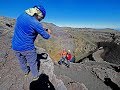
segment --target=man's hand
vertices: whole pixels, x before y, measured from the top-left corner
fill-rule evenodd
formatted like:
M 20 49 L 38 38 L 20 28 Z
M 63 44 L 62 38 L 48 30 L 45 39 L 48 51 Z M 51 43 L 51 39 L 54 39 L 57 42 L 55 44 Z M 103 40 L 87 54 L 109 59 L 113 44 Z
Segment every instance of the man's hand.
M 49 33 L 47 34 L 51 34 L 52 33 L 50 29 L 46 29 L 46 31 Z

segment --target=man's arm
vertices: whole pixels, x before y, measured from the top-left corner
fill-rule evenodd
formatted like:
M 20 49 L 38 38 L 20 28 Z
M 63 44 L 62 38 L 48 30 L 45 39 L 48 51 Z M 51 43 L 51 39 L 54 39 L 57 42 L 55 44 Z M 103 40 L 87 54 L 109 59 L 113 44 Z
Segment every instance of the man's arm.
M 47 30 L 44 29 L 40 23 L 35 26 L 35 30 L 45 39 L 49 39 L 50 37 L 51 31 L 49 29 Z

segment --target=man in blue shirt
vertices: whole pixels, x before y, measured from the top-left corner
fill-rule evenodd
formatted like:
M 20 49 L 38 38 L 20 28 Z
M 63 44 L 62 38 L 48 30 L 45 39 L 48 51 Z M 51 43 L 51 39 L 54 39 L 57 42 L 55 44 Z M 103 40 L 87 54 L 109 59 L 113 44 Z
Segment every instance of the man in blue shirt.
M 19 61 L 21 69 L 22 69 L 26 76 L 29 72 L 31 69 L 31 72 L 33 76 L 34 79 L 37 79 L 39 77 L 40 73 L 38 72 L 37 65 L 37 54 L 35 49 L 34 42 L 38 34 L 39 34 L 45 39 L 49 39 L 50 37 L 51 31 L 49 29 L 45 30 L 42 26 L 40 22 L 45 17 L 46 13 L 46 12 L 43 6 L 35 6 L 32 8 L 30 8 L 23 13 L 17 18 L 16 23 L 14 30 L 14 34 L 12 40 L 12 47 L 15 52 L 15 54 L 17 57 Z M 30 68 L 30 69 L 27 67 L 27 63 L 29 64 Z

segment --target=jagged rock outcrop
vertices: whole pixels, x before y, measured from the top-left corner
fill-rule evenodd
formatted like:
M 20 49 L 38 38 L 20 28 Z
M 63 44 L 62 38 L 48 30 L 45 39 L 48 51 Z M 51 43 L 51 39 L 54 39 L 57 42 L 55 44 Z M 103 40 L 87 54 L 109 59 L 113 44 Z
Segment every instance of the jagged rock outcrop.
M 31 81 L 32 83 L 32 77 L 31 72 L 28 77 L 25 77 L 21 70 L 19 65 L 18 62 L 17 58 L 14 58 L 14 59 L 7 61 L 1 69 L 0 72 L 0 90 L 9 90 L 7 89 L 12 90 L 29 90 L 29 85 Z M 43 74 L 44 73 L 48 75 L 50 80 L 53 84 L 56 90 L 67 90 L 67 89 L 63 82 L 62 81 L 62 80 L 57 79 L 55 74 L 53 73 L 54 71 L 54 65 L 50 57 L 49 58 L 49 54 L 47 58 L 48 59 L 40 59 L 41 62 L 40 67 L 40 72 L 41 70 Z M 38 51 L 38 54 L 45 53 L 46 53 L 44 49 L 40 49 L 36 51 Z
M 54 64 L 52 60 L 49 56 L 49 54 L 46 55 L 48 55 L 47 58 L 48 59 L 41 59 L 40 62 L 41 60 L 40 67 L 40 71 L 48 75 L 50 80 L 53 84 L 56 90 L 67 90 L 67 89 L 63 82 L 62 81 L 62 80 L 57 79 L 55 74 L 54 73 Z M 44 53 L 48 53 L 43 49 L 37 48 L 37 53 L 39 54 Z M 46 56 L 42 56 L 45 57 L 46 57 Z
M 107 63 L 98 63 L 93 61 L 91 62 L 87 62 L 79 64 L 80 63 L 72 64 L 72 62 L 70 68 L 65 67 L 64 65 L 60 66 L 56 63 L 53 63 L 53 62 L 49 56 L 49 54 L 47 58 L 48 59 L 41 59 L 40 70 L 48 75 L 50 80 L 54 86 L 56 90 L 97 90 L 111 90 L 111 88 L 105 85 L 104 82 L 104 78 L 107 77 L 111 78 L 111 80 L 119 86 L 120 86 L 120 79 L 119 75 L 120 73 L 116 72 L 111 66 L 111 64 Z M 21 70 L 19 66 L 18 62 L 16 58 L 15 58 L 12 60 L 7 61 L 1 69 L 0 72 L 0 90 L 29 90 L 29 85 L 32 80 L 32 76 L 30 73 L 29 75 L 26 79 L 24 76 L 24 75 Z M 45 53 L 47 52 L 43 49 L 38 48 L 38 54 Z M 43 57 L 47 57 L 45 56 L 43 55 Z

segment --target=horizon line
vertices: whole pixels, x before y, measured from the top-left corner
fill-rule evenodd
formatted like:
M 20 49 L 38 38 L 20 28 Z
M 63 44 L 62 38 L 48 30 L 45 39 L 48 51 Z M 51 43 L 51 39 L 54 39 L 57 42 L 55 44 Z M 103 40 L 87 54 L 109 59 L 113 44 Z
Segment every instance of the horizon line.
M 55 25 L 55 26 L 62 27 L 75 28 L 81 28 L 94 29 L 110 29 L 119 30 L 120 32 L 120 28 L 108 27 L 99 27 L 89 26 L 77 25 L 78 26 L 74 25 L 67 25 L 57 24 L 56 22 L 56 24 L 53 22 L 46 21 L 42 21 L 40 22 L 51 23 Z M 1 17 L 3 17 L 12 19 L 16 19 L 18 18 L 7 16 L 0 16 Z M 97 25 L 96 24 L 96 26 L 97 26 Z

